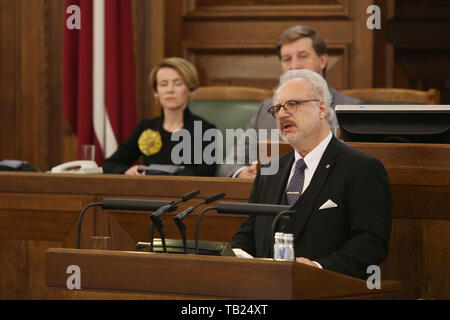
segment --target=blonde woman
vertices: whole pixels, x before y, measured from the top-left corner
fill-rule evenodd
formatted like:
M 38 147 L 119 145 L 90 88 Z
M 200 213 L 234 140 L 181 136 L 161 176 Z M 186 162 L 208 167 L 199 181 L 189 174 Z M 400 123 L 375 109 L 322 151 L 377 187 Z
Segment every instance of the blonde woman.
M 191 63 L 181 58 L 174 57 L 164 59 L 157 64 L 150 73 L 149 82 L 155 97 L 162 108 L 161 116 L 156 118 L 142 120 L 125 143 L 120 145 L 115 153 L 103 162 L 103 169 L 105 173 L 123 173 L 127 175 L 146 175 L 140 169 L 151 164 L 174 165 L 172 157 L 172 149 L 181 141 L 171 141 L 172 134 L 181 129 L 186 129 L 190 135 L 190 150 L 191 160 L 180 164 L 185 168 L 177 174 L 183 175 L 214 176 L 215 170 L 215 164 L 208 165 L 202 160 L 202 164 L 194 164 L 194 121 L 196 126 L 202 128 L 201 136 L 196 136 L 195 139 L 201 139 L 203 132 L 215 126 L 202 118 L 191 113 L 188 107 L 188 102 L 192 93 L 199 85 L 197 71 Z M 136 161 L 141 155 L 143 164 L 135 165 Z M 209 143 L 202 142 L 202 151 Z

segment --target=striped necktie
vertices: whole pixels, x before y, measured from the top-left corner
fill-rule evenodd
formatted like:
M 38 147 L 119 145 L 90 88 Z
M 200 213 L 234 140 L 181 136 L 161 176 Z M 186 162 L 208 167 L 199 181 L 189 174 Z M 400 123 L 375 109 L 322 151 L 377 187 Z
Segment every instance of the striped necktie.
M 302 192 L 304 183 L 304 177 L 305 179 L 304 171 L 306 167 L 307 167 L 305 162 L 304 159 L 301 159 L 297 160 L 294 173 L 286 190 L 286 196 L 288 204 L 292 206 L 298 199 L 300 196 Z

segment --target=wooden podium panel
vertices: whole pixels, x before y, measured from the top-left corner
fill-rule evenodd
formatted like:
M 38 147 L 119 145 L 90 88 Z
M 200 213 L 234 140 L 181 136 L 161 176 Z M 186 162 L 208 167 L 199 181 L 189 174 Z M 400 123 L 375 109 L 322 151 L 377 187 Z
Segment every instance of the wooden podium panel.
M 269 259 L 246 259 L 230 257 L 203 256 L 100 250 L 87 250 L 52 248 L 46 252 L 46 283 L 49 290 L 49 297 L 54 299 L 81 298 L 102 298 L 103 291 L 108 299 L 116 293 L 122 298 L 144 297 L 157 299 L 168 298 L 237 299 L 267 299 L 271 300 L 302 299 L 391 299 L 400 297 L 400 283 L 395 281 L 382 282 L 381 289 L 369 290 L 365 281 L 294 262 L 276 261 Z M 81 290 L 69 290 L 66 283 L 69 276 L 66 271 L 69 265 L 77 265 L 80 269 Z

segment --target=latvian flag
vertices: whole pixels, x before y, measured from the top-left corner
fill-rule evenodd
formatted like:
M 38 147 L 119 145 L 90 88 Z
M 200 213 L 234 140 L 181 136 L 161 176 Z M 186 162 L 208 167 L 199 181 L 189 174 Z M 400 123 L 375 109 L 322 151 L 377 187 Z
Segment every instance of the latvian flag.
M 118 144 L 123 142 L 131 133 L 136 125 L 136 111 L 133 36 L 131 0 L 66 0 L 64 27 L 63 70 L 63 113 L 77 136 L 78 140 L 78 158 L 80 158 L 80 145 L 85 144 L 96 144 L 96 160 L 99 165 L 117 149 Z M 69 10 L 75 6 L 79 9 L 79 28 L 68 28 L 66 21 L 70 15 Z

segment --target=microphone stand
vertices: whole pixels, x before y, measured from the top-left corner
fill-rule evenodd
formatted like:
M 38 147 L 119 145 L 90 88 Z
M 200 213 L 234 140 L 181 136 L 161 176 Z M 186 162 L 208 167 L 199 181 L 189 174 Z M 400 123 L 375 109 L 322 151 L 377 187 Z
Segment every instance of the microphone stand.
M 164 253 L 167 253 L 163 223 L 162 224 L 161 217 L 165 212 L 171 212 L 177 210 L 177 204 L 181 202 L 185 202 L 193 198 L 199 194 L 201 190 L 194 190 L 185 195 L 180 199 L 174 202 L 173 201 L 169 204 L 159 209 L 151 215 L 152 224 L 151 237 L 150 251 L 153 252 L 154 229 L 153 229 L 155 225 L 160 233 Z
M 196 225 L 195 238 L 195 254 L 198 255 L 198 251 L 199 233 L 199 228 L 202 217 L 207 211 L 216 210 L 217 210 L 217 206 L 213 206 L 215 207 L 208 207 L 202 210 L 197 219 Z
M 204 204 L 208 204 L 216 201 L 222 198 L 227 194 L 223 193 L 219 193 L 214 195 L 207 198 L 203 201 L 194 206 L 187 209 L 182 212 L 174 217 L 174 220 L 179 230 L 183 240 L 184 253 L 187 254 L 186 230 L 186 228 L 184 223 L 184 219 L 189 215 L 198 207 Z
M 165 237 L 164 227 L 162 222 L 159 217 L 159 215 L 154 215 L 159 212 L 165 213 L 166 212 L 171 212 L 177 210 L 176 202 L 172 202 L 172 203 L 163 207 L 159 209 L 153 215 L 152 213 L 151 218 L 152 222 L 151 233 L 150 252 L 153 252 L 154 230 L 155 224 L 161 236 L 161 241 L 163 249 L 163 252 L 167 252 Z
M 174 217 L 174 220 L 179 230 L 182 237 L 183 243 L 184 253 L 187 254 L 187 248 L 186 233 L 186 229 L 183 218 L 180 218 Z M 188 214 L 192 212 L 195 208 L 196 207 L 193 207 L 189 208 Z M 202 204 L 204 203 L 201 203 L 198 205 Z
M 77 238 L 77 248 L 80 249 L 81 235 L 81 229 L 83 217 L 85 213 L 87 210 L 88 209 L 95 206 L 101 206 L 102 204 L 102 202 L 95 202 L 87 205 L 83 208 L 78 219 L 78 223 Z

